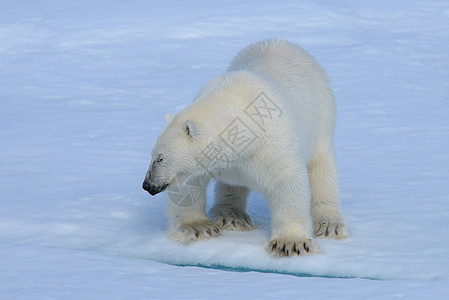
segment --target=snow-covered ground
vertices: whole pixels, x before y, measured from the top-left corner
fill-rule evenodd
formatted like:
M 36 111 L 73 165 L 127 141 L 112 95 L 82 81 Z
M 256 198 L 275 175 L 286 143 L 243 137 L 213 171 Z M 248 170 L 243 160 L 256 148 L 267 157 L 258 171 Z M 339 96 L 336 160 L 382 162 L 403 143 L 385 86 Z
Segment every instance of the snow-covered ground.
M 434 0 L 384 1 L 123 1 L 21 1 L 5 0 L 0 2 L 0 299 L 41 299 L 210 298 L 301 297 L 307 299 L 339 298 L 344 299 L 446 299 L 449 292 L 449 53 L 449 2 Z M 325 253 L 311 257 L 271 258 L 263 249 L 269 235 L 269 212 L 261 194 L 250 195 L 249 212 L 258 228 L 251 232 L 224 232 L 221 237 L 185 247 L 171 242 L 164 234 L 167 225 L 164 213 L 165 198 L 162 193 L 152 198 L 140 188 L 150 159 L 150 151 L 164 123 L 163 114 L 177 112 L 190 103 L 197 92 L 208 80 L 224 72 L 233 56 L 247 44 L 268 37 L 280 37 L 296 42 L 314 55 L 330 76 L 338 104 L 336 143 L 342 202 L 352 233 L 351 238 L 342 242 L 318 240 Z

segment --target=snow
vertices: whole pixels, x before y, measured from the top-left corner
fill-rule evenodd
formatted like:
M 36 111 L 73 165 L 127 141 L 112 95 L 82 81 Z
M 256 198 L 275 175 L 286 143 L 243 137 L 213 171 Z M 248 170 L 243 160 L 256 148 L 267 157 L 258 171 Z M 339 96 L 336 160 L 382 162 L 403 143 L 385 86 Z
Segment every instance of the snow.
M 449 124 L 446 116 L 449 109 L 449 3 L 436 0 L 390 1 L 285 1 L 273 3 L 268 1 L 168 1 L 91 1 L 1 1 L 0 10 L 0 299 L 82 298 L 86 299 L 161 298 L 288 297 L 358 299 L 445 299 L 449 288 L 449 228 L 449 154 Z M 221 237 L 185 247 L 171 242 L 165 235 L 164 194 L 152 198 L 140 187 L 149 162 L 151 148 L 164 124 L 164 114 L 177 112 L 190 103 L 194 96 L 207 81 L 223 72 L 236 52 L 251 42 L 273 36 L 293 40 L 314 55 L 330 76 L 338 104 L 336 144 L 343 209 L 348 218 L 352 236 L 343 242 L 318 240 L 325 253 L 316 256 L 281 259 L 272 258 L 263 250 L 270 233 L 269 212 L 261 194 L 250 195 L 249 213 L 259 228 L 250 232 L 224 232 Z

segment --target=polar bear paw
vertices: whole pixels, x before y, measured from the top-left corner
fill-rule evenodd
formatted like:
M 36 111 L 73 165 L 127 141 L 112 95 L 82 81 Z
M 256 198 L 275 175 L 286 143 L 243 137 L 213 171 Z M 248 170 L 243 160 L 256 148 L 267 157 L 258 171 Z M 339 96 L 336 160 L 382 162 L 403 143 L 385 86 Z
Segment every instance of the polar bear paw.
M 301 239 L 290 240 L 278 239 L 274 239 L 270 241 L 266 247 L 267 252 L 272 255 L 280 257 L 299 256 L 303 256 L 315 254 L 321 252 L 321 248 L 317 245 L 310 239 L 306 238 Z
M 224 230 L 229 230 L 248 231 L 253 229 L 253 224 L 251 219 L 249 215 L 244 212 L 234 208 L 227 208 L 218 211 L 213 218 L 213 222 L 219 229 Z
M 177 242 L 184 244 L 188 244 L 196 241 L 202 239 L 216 237 L 220 235 L 220 229 L 216 226 L 209 220 L 201 222 L 190 224 L 184 224 L 180 226 L 175 229 L 170 230 L 169 234 L 170 238 Z
M 314 237 L 333 239 L 341 240 L 349 237 L 349 232 L 345 221 L 333 221 L 323 220 L 321 221 L 317 221 L 313 223 L 314 229 Z

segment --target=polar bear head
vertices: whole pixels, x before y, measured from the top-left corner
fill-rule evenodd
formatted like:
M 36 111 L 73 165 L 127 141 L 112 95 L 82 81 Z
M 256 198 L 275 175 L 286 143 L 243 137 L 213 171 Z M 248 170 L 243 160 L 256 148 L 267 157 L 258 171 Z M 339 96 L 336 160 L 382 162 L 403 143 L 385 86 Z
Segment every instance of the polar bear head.
M 230 159 L 232 154 L 225 144 L 220 138 L 220 132 L 232 114 L 228 108 L 228 113 L 222 113 L 226 110 L 208 99 L 204 101 L 198 100 L 173 117 L 166 117 L 167 123 L 165 128 L 160 135 L 151 153 L 152 158 L 142 187 L 152 195 L 164 191 L 167 187 L 179 185 L 186 181 L 187 179 L 211 173 L 210 164 L 212 160 L 214 163 L 214 168 L 225 168 Z
M 256 135 L 254 127 L 249 128 L 248 124 L 252 122 L 245 113 L 245 109 L 253 98 L 252 89 L 248 88 L 248 80 L 244 74 L 236 73 L 215 78 L 200 92 L 195 101 L 173 117 L 166 117 L 167 125 L 160 135 L 152 151 L 152 158 L 142 187 L 152 195 L 162 192 L 168 187 L 183 183 L 190 179 L 207 174 L 213 177 L 220 177 L 222 171 L 230 170 L 230 166 L 238 165 L 239 161 L 254 148 Z M 236 136 L 235 133 L 245 132 L 246 136 Z M 248 145 L 242 143 L 247 141 L 252 147 L 245 147 Z M 231 144 L 238 141 L 238 145 Z
M 203 128 L 203 124 L 198 124 L 198 122 L 187 118 L 185 113 L 181 113 L 174 117 L 166 117 L 167 123 L 166 127 L 160 135 L 151 153 L 152 158 L 142 187 L 152 195 L 154 195 L 165 190 L 171 184 L 175 184 L 175 182 L 183 180 L 182 178 L 201 173 L 201 168 L 198 168 L 198 150 L 206 146 L 209 140 L 208 135 Z

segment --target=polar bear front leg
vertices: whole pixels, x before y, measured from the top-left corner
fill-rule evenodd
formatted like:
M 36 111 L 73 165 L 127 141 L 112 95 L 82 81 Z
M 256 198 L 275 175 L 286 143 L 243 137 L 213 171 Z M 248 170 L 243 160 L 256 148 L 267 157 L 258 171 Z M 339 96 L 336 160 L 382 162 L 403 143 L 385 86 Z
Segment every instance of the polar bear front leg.
M 170 226 L 168 233 L 169 237 L 175 241 L 186 244 L 205 238 L 217 237 L 220 233 L 219 228 L 212 223 L 208 218 L 206 214 L 206 190 L 209 178 L 197 178 L 174 186 L 167 190 L 167 210 Z
M 310 237 L 312 230 L 310 212 L 310 192 L 307 172 L 303 171 L 295 174 L 297 175 L 282 183 L 273 190 L 265 195 L 270 208 L 272 228 L 271 240 L 267 245 L 266 250 L 271 254 L 275 256 L 289 256 L 298 255 L 302 256 L 317 253 L 321 251 L 318 245 L 315 244 Z
M 253 224 L 250 216 L 246 213 L 247 201 L 249 190 L 247 187 L 229 185 L 218 180 L 215 186 L 215 202 L 213 207 L 211 208 L 210 213 L 212 219 L 214 223 L 218 228 L 228 230 L 234 230 L 247 231 L 253 229 Z
M 333 146 L 329 146 L 317 153 L 309 165 L 309 173 L 312 198 L 311 203 L 311 212 L 313 220 L 314 230 L 314 234 L 316 237 L 332 239 L 344 239 L 349 236 L 349 232 L 346 220 L 341 210 L 340 206 L 338 186 L 338 179 Z

